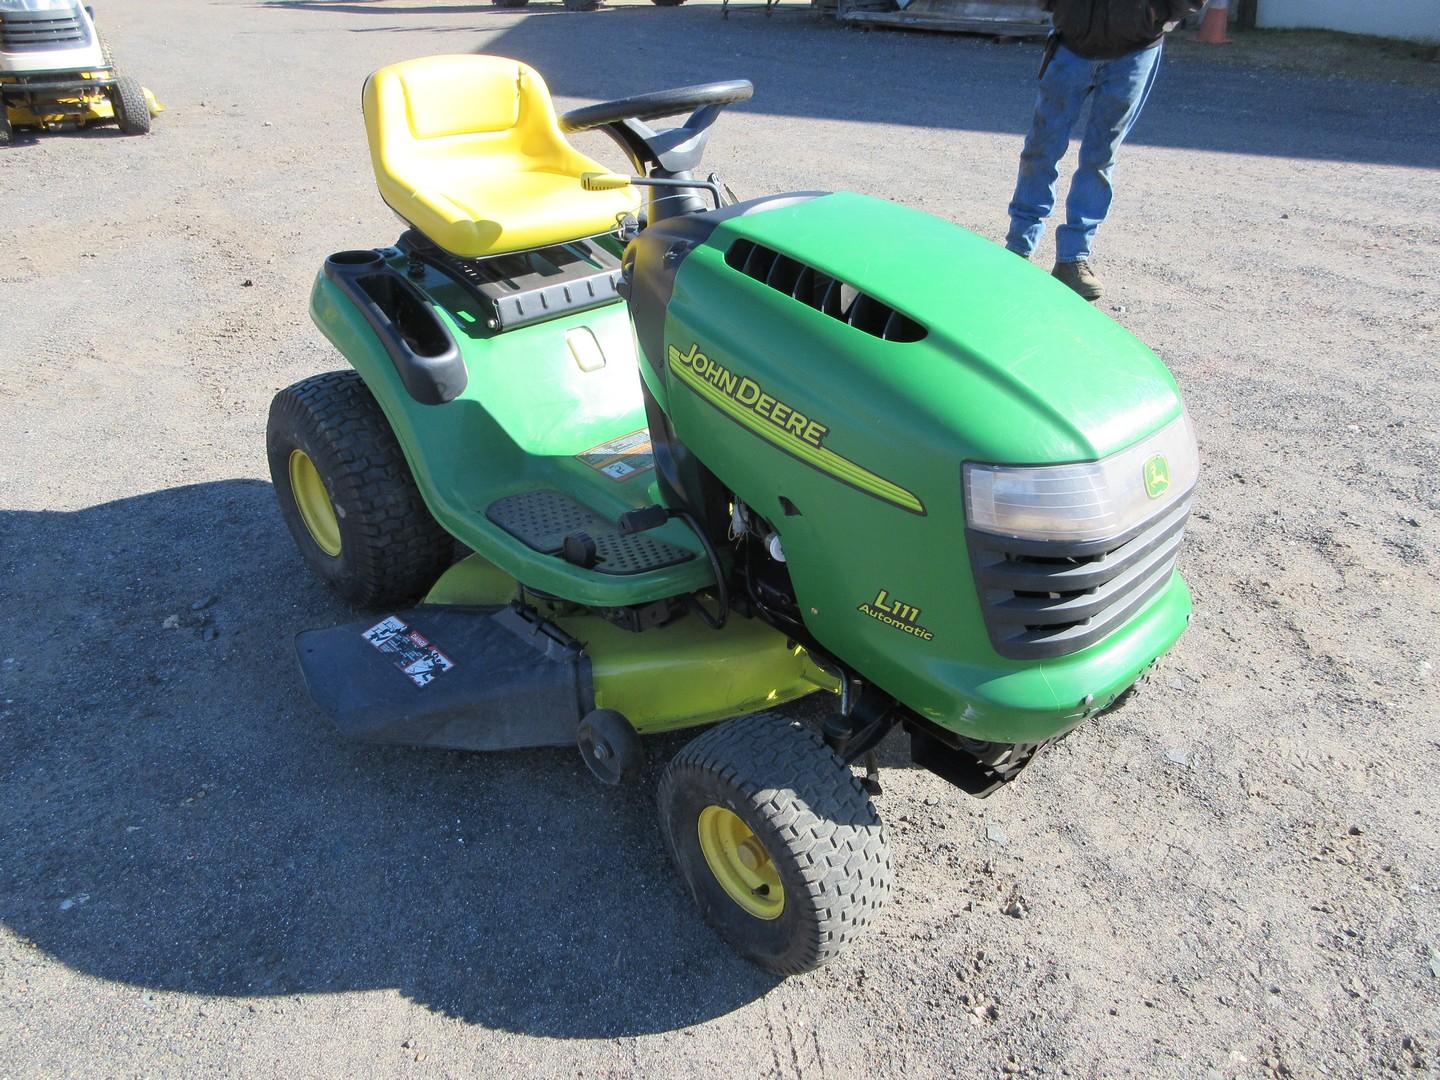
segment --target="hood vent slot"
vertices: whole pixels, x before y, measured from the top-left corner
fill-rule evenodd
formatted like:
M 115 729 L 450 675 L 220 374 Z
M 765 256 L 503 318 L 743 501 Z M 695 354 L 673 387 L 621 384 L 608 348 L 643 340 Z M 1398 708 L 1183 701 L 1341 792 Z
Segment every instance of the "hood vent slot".
M 897 342 L 916 342 L 926 337 L 926 329 L 914 320 L 853 286 L 790 257 L 748 240 L 740 239 L 731 245 L 725 256 L 728 265 L 759 282 L 855 328 L 880 339 Z

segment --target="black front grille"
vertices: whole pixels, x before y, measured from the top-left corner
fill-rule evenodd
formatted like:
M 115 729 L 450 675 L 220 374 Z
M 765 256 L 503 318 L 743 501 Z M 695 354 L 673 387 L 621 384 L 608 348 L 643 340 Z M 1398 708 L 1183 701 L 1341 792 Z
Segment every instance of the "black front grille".
M 986 628 L 997 653 L 1010 659 L 1034 659 L 1055 657 L 1083 650 L 1117 629 L 1170 581 L 1191 503 L 1189 495 L 1127 535 L 1112 539 L 1079 543 L 1011 539 L 971 529 L 966 534 Z
M 919 341 L 926 336 L 926 328 L 902 313 L 841 280 L 764 246 L 745 240 L 737 240 L 728 248 L 725 259 L 728 265 L 754 279 L 819 311 L 871 335 L 888 341 L 909 342 Z
M 50 11 L 9 11 L 0 16 L 0 50 L 13 53 L 42 51 L 54 48 L 65 49 L 79 47 L 89 43 L 86 28 L 77 11 Z

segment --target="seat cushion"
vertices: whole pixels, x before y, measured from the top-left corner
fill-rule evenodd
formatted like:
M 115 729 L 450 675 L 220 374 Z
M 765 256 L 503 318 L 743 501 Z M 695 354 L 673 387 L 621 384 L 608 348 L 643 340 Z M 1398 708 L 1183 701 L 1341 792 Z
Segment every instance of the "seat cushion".
M 494 56 L 430 56 L 379 69 L 365 85 L 364 105 L 373 163 L 382 197 L 403 218 L 444 249 L 462 257 L 478 257 L 561 243 L 613 230 L 618 216 L 635 211 L 640 199 L 633 188 L 591 192 L 580 186 L 582 173 L 606 171 L 603 166 L 571 147 L 560 132 L 547 89 L 537 73 L 519 62 Z
M 615 230 L 617 216 L 634 210 L 634 202 L 621 192 L 583 192 L 575 175 L 528 171 L 463 178 L 414 191 L 401 214 L 443 249 L 467 258 L 552 245 Z M 589 197 L 602 194 L 617 196 L 604 200 Z M 578 189 L 586 198 L 575 198 Z

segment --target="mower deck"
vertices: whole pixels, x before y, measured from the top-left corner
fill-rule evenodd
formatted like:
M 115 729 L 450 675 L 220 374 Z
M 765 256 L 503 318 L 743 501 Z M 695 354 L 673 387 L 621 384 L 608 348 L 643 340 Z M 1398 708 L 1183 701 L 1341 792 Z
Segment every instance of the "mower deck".
M 573 745 L 588 676 L 588 664 L 576 642 L 539 633 L 513 609 L 424 607 L 297 634 L 296 649 L 309 694 L 334 721 L 341 735 L 363 741 L 470 750 L 498 750 L 526 747 Z
M 716 632 L 691 615 L 646 633 L 628 632 L 593 614 L 538 602 L 535 608 L 516 604 L 517 583 L 482 557 L 473 554 L 447 571 L 419 607 L 367 616 L 339 626 L 305 631 L 296 636 L 296 651 L 309 693 L 345 736 L 371 742 L 476 750 L 574 745 L 580 717 L 597 708 L 619 710 L 640 734 L 683 728 L 777 706 L 820 690 L 836 691 L 837 682 L 780 632 L 756 620 L 733 620 Z

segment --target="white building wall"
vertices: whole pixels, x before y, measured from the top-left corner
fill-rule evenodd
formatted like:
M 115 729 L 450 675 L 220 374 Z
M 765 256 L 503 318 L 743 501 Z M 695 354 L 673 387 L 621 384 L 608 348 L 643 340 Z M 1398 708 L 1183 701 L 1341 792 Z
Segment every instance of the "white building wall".
M 1440 43 L 1440 0 L 1258 0 L 1257 25 L 1263 28 L 1316 28 Z

